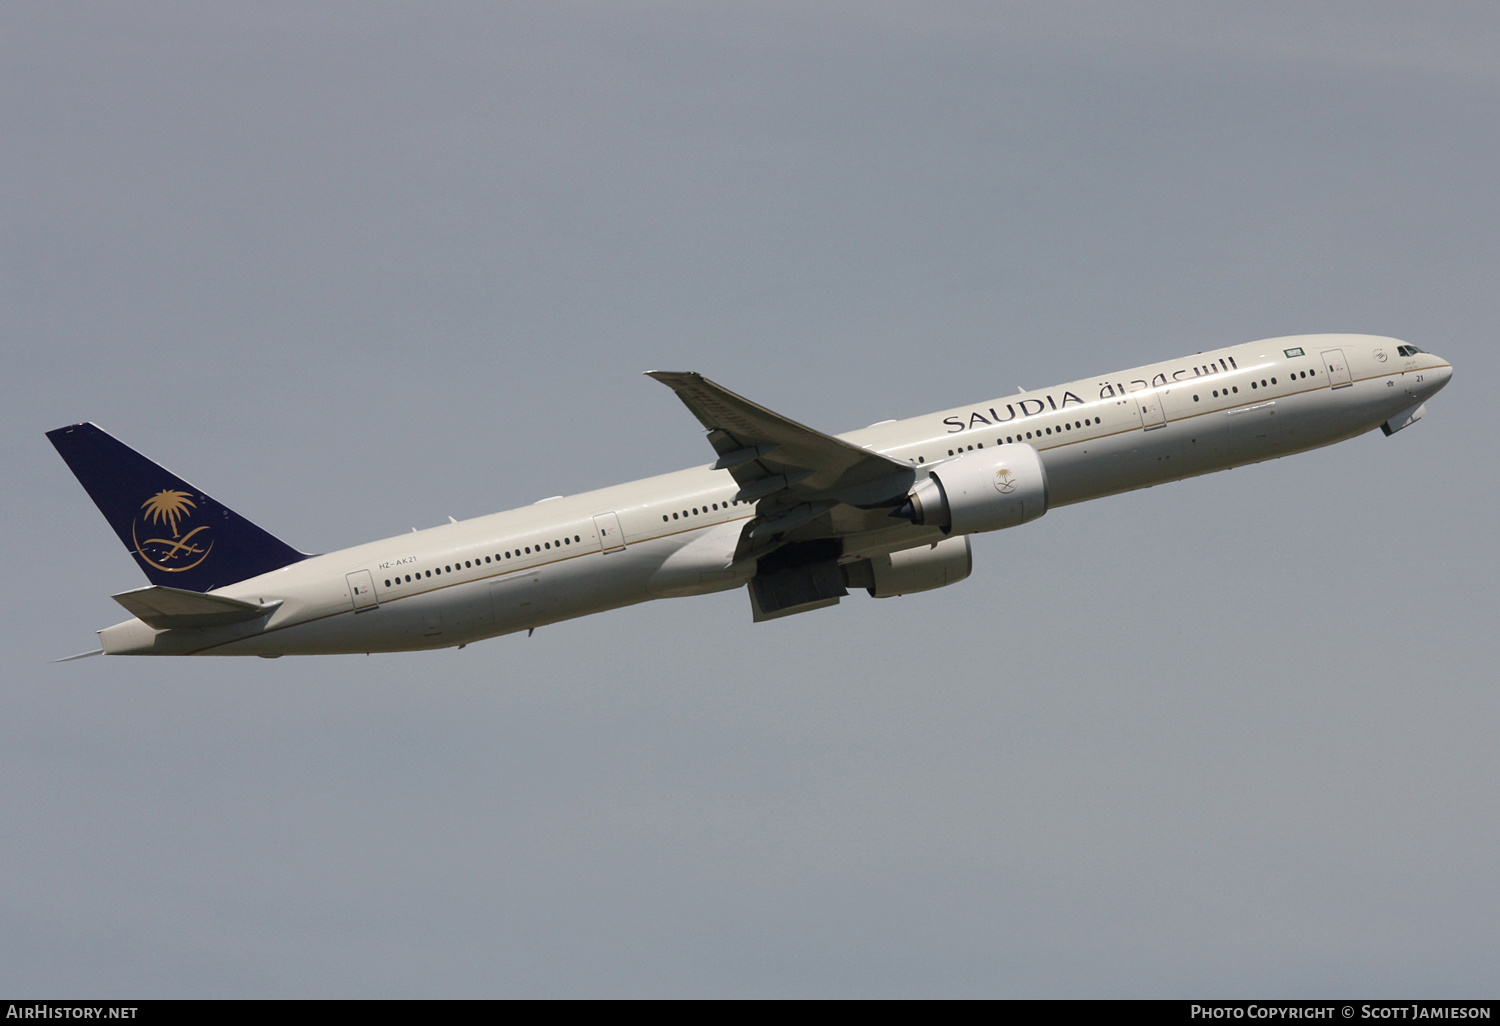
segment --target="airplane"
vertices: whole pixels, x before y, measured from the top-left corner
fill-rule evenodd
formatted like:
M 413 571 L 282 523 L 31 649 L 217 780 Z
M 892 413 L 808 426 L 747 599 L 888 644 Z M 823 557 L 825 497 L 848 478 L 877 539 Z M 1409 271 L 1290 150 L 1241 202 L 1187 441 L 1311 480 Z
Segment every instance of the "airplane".
M 1449 362 L 1395 338 L 1324 333 L 1258 341 L 870 427 L 836 437 L 802 425 L 690 372 L 646 372 L 673 391 L 702 425 L 717 458 L 705 465 L 316 555 L 296 550 L 88 422 L 55 429 L 48 437 L 152 583 L 113 596 L 132 617 L 98 632 L 103 648 L 82 655 L 282 655 L 392 652 L 453 647 L 654 599 L 746 588 L 755 622 L 833 606 L 855 588 L 884 599 L 962 582 L 972 571 L 971 535 L 1021 526 L 1054 508 L 1330 445 L 1380 427 L 1388 435 L 1414 424 L 1453 373 Z

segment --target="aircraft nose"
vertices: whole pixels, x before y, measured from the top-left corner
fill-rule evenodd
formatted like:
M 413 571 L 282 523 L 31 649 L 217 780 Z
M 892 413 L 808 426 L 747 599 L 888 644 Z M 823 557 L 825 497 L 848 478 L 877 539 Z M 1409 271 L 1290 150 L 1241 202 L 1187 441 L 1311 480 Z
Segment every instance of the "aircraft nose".
M 1445 386 L 1449 381 L 1454 373 L 1451 364 L 1444 364 L 1434 370 L 1434 384 L 1433 391 L 1436 392 Z
M 1452 366 L 1446 362 L 1438 366 L 1425 369 L 1421 373 L 1421 384 L 1417 385 L 1416 394 L 1424 400 L 1430 398 L 1443 388 L 1451 379 L 1453 372 Z

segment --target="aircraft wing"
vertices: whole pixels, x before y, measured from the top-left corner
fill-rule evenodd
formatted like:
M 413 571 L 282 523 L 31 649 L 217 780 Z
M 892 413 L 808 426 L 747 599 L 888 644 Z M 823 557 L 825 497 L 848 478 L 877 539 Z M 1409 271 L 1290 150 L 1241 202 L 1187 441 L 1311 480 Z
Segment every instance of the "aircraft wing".
M 740 555 L 775 547 L 775 542 L 817 520 L 842 503 L 863 510 L 897 506 L 904 501 L 917 473 L 912 466 L 791 420 L 734 393 L 696 373 L 651 371 L 646 374 L 671 388 L 708 431 L 708 440 L 719 456 L 713 467 L 727 470 L 741 487 L 737 499 L 757 502 L 757 517 L 747 528 Z M 829 524 L 828 530 L 800 531 L 798 539 L 836 534 Z

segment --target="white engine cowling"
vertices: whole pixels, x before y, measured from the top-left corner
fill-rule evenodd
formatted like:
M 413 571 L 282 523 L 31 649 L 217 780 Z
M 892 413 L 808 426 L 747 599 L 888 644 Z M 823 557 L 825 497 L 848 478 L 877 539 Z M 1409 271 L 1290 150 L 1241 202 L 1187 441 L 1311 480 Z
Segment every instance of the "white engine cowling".
M 928 478 L 915 487 L 909 496 L 910 518 L 915 524 L 941 527 L 945 532 L 967 534 L 1013 527 L 1044 515 L 1048 507 L 1048 490 L 1045 470 L 1036 449 L 1027 444 L 1012 444 L 969 452 L 933 468 Z
M 972 553 L 968 536 L 947 537 L 932 545 L 925 545 L 874 557 L 869 560 L 872 582 L 867 587 L 869 594 L 877 598 L 890 597 L 935 589 L 964 580 L 972 572 Z

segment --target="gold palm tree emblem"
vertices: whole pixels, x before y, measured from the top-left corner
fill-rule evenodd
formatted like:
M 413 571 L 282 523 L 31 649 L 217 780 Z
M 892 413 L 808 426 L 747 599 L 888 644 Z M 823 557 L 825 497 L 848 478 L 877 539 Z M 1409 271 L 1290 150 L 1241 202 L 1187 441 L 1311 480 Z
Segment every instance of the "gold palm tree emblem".
M 179 536 L 179 521 L 190 516 L 196 505 L 192 500 L 190 493 L 174 490 L 164 490 L 150 497 L 142 506 L 146 513 L 146 520 L 156 524 L 166 524 L 171 531 L 174 539 Z

